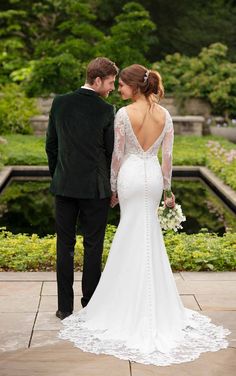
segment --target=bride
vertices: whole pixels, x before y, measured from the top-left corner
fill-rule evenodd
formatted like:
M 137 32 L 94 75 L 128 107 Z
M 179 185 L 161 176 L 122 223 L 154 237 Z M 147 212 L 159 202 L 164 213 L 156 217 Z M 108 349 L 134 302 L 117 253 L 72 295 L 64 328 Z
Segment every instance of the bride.
M 163 366 L 195 360 L 202 352 L 213 351 L 228 347 L 228 343 L 225 337 L 230 331 L 211 323 L 209 318 L 184 307 L 178 294 L 165 248 L 159 221 L 156 214 L 163 191 L 171 191 L 172 152 L 174 132 L 172 120 L 168 111 L 159 105 L 158 101 L 164 94 L 161 77 L 157 72 L 148 70 L 143 66 L 134 64 L 121 71 L 119 82 L 119 92 L 124 100 L 131 99 L 133 103 L 117 111 L 115 122 L 115 143 L 111 168 L 111 184 L 112 192 L 111 207 L 119 201 L 121 212 L 120 222 L 115 235 L 106 265 L 97 288 L 88 305 L 80 311 L 63 320 L 64 327 L 59 334 L 59 338 L 71 340 L 81 350 L 99 354 L 110 354 L 119 358 L 142 363 Z M 173 192 L 170 198 L 165 198 L 166 205 L 172 208 L 175 204 Z M 157 155 L 160 146 L 162 150 L 162 162 L 160 167 Z

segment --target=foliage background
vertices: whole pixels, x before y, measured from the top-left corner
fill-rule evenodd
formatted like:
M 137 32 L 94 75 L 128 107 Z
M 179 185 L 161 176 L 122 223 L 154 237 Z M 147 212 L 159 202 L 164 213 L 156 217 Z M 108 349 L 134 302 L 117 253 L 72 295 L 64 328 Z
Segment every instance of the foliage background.
M 209 60 L 210 55 L 205 52 L 205 58 L 197 64 L 199 57 L 194 61 L 186 59 L 198 55 L 204 49 L 215 43 L 223 45 L 226 50 L 224 58 L 232 63 L 236 61 L 236 2 L 232 0 L 213 0 L 209 2 L 198 0 L 191 2 L 187 0 L 180 1 L 160 0 L 139 0 L 132 2 L 121 0 L 26 0 L 7 0 L 0 3 L 0 84 L 12 82 L 21 83 L 29 96 L 45 95 L 64 92 L 74 89 L 83 82 L 85 67 L 88 61 L 96 56 L 105 55 L 114 60 L 121 68 L 135 62 L 149 66 L 164 59 L 169 54 L 178 54 L 166 62 L 172 67 L 177 62 L 178 67 L 174 70 L 178 81 L 178 68 L 182 72 L 185 67 L 185 81 L 190 80 L 190 88 L 184 87 L 184 91 L 198 96 L 199 90 L 196 86 L 196 75 L 200 74 L 200 80 L 204 79 L 204 64 L 208 64 L 207 74 L 212 73 L 214 77 L 219 74 L 220 82 L 227 73 L 228 67 L 222 68 L 215 71 L 217 61 Z M 168 83 L 168 74 L 166 78 L 168 91 L 174 92 L 174 88 Z M 178 56 L 184 56 L 183 61 L 179 68 Z M 200 96 L 204 95 L 204 90 L 200 90 Z M 214 96 L 210 100 L 218 103 Z
M 171 266 L 173 271 L 204 271 L 208 270 L 215 271 L 227 271 L 235 270 L 236 266 L 236 234 L 228 232 L 222 238 L 214 234 L 201 233 L 192 235 L 188 235 L 184 233 L 176 234 L 169 233 L 165 235 L 165 242 Z M 41 271 L 55 270 L 56 262 L 56 238 L 52 234 L 40 239 L 35 233 L 31 236 L 24 234 L 13 235 L 12 233 L 1 230 L 0 235 L 1 251 L 0 256 L 0 271 L 8 270 L 21 271 Z M 110 248 L 111 244 L 116 228 L 113 226 L 107 226 L 102 263 L 104 267 Z M 83 252 L 82 237 L 78 235 L 75 250 L 75 266 L 76 270 L 81 270 L 83 265 Z
M 208 100 L 213 107 L 214 112 L 226 116 L 236 116 L 236 21 L 236 0 L 213 0 L 209 2 L 198 0 L 191 2 L 187 0 L 138 0 L 134 2 L 118 0 L 6 0 L 0 3 L 0 89 L 3 94 L 0 98 L 0 133 L 30 133 L 29 118 L 36 113 L 34 101 L 26 97 L 45 96 L 51 93 L 62 93 L 76 89 L 84 80 L 86 66 L 89 60 L 97 56 L 105 55 L 112 59 L 122 68 L 134 62 L 159 69 L 163 76 L 167 94 L 173 94 L 180 98 L 195 96 Z M 221 238 L 207 234 L 192 235 L 180 234 L 173 236 L 166 234 L 166 242 L 173 270 L 235 270 L 235 235 L 229 233 Z M 55 267 L 55 239 L 50 237 L 39 239 L 36 234 L 31 237 L 19 234 L 14 236 L 3 231 L 0 236 L 2 251 L 0 262 L 3 268 L 15 270 L 45 270 Z M 211 151 L 207 144 L 208 138 L 176 137 L 174 156 L 174 163 L 178 165 L 184 164 L 205 165 L 209 167 L 229 185 L 236 190 L 235 168 L 236 164 L 234 157 L 230 163 L 225 163 L 228 157 L 235 155 L 230 150 L 235 148 L 227 142 L 220 141 L 220 155 Z M 46 157 L 44 151 L 44 139 L 12 134 L 6 137 L 8 144 L 0 143 L 0 169 L 3 164 L 46 164 Z M 104 263 L 114 232 L 112 228 L 108 228 L 105 244 Z M 77 266 L 81 267 L 82 253 L 81 238 L 77 238 Z M 111 100 L 119 104 L 116 93 Z
M 176 135 L 175 138 L 173 155 L 174 157 L 173 164 L 177 166 L 185 165 L 188 166 L 206 166 L 211 170 L 233 189 L 236 190 L 236 177 L 235 173 L 236 167 L 236 145 L 223 139 L 212 136 L 206 136 L 202 137 L 196 136 L 184 136 Z M 5 136 L 6 143 L 0 143 L 0 163 L 7 165 L 47 165 L 47 159 L 45 151 L 45 137 L 39 136 L 10 134 Z M 209 144 L 211 141 L 216 142 L 216 150 L 212 149 Z

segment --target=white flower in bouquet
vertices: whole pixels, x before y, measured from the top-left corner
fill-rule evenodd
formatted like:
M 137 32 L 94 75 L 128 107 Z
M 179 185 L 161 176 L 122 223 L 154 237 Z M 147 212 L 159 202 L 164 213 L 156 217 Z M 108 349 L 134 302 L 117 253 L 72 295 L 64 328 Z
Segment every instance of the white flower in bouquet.
M 182 210 L 181 205 L 177 204 L 175 204 L 174 208 L 170 208 L 166 207 L 164 201 L 162 201 L 162 205 L 159 207 L 157 212 L 160 223 L 162 229 L 166 231 L 169 230 L 174 230 L 176 233 L 178 229 L 182 229 L 181 223 L 185 221 L 186 221 L 186 217 L 183 214 Z

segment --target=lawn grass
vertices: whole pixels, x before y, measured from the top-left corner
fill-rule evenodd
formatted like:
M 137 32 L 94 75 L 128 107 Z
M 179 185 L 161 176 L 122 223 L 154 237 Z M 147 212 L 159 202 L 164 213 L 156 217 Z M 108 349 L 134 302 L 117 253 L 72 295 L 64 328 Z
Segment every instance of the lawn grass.
M 184 136 L 176 135 L 175 137 L 173 157 L 173 165 L 180 166 L 186 165 L 191 166 L 206 166 L 209 168 L 227 184 L 236 190 L 236 177 L 234 177 L 234 168 L 236 163 L 236 159 L 230 164 L 226 164 L 222 158 L 219 160 L 211 152 L 207 145 L 209 141 L 218 141 L 223 148 L 227 151 L 228 150 L 236 149 L 236 145 L 228 141 L 218 137 L 210 136 Z M 1 164 L 1 157 L 3 165 L 47 165 L 47 157 L 45 151 L 45 136 L 19 135 L 12 134 L 3 137 L 7 140 L 7 144 L 0 144 L 0 166 Z
M 0 144 L 0 152 L 3 157 L 2 157 L 4 165 L 47 165 L 47 159 L 45 151 L 45 137 L 43 136 L 24 135 L 16 134 L 10 134 L 3 137 L 7 140 L 7 144 Z
M 3 137 L 7 140 L 7 144 L 0 144 L 0 151 L 3 155 L 5 165 L 47 165 L 47 159 L 45 151 L 45 136 L 21 135 L 12 134 Z M 176 135 L 174 144 L 173 161 L 173 165 L 206 165 L 207 159 L 207 150 L 206 143 L 210 140 L 220 141 L 221 145 L 228 149 L 236 148 L 236 145 L 222 139 L 218 137 L 210 136 L 199 137 L 195 136 L 184 136 Z

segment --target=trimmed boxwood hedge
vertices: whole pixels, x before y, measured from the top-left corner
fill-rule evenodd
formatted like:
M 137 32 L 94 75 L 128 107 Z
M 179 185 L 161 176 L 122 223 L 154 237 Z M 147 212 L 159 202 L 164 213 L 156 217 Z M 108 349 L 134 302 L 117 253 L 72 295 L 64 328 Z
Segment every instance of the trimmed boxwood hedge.
M 199 234 L 188 235 L 184 233 L 175 234 L 173 233 L 166 233 L 164 238 L 171 265 L 173 271 L 232 271 L 236 269 L 236 233 L 226 233 L 221 237 L 211 233 L 200 232 Z M 54 235 L 47 236 L 42 238 L 35 234 L 31 235 L 23 234 L 19 234 L 15 235 L 1 228 L 0 235 L 0 271 L 48 271 L 55 270 L 56 262 L 56 239 Z M 104 250 L 102 262 L 104 267 L 109 252 L 112 240 L 116 230 L 115 226 L 108 225 L 107 227 L 104 245 Z M 77 236 L 77 240 L 75 250 L 75 270 L 82 270 L 83 264 L 83 244 L 81 236 Z

